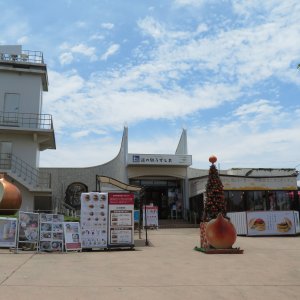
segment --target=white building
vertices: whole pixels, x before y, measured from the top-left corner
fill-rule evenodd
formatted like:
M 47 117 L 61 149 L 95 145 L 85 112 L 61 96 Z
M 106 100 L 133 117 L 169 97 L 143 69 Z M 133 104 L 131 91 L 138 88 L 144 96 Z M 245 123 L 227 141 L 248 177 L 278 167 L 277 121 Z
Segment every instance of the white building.
M 44 62 L 42 52 L 38 51 L 22 50 L 22 46 L 0 46 L 0 172 L 5 173 L 9 180 L 15 184 L 21 190 L 23 201 L 21 210 L 34 210 L 43 209 L 45 203 L 51 202 L 50 174 L 45 174 L 39 170 L 39 153 L 45 149 L 56 149 L 52 119 L 51 115 L 41 113 L 42 111 L 43 92 L 48 91 L 48 85 L 47 68 Z
M 124 130 L 119 152 L 114 159 L 104 164 L 86 168 L 39 168 L 39 152 L 48 149 L 55 149 L 55 140 L 53 124 L 51 115 L 41 114 L 42 108 L 43 92 L 48 90 L 47 68 L 44 62 L 42 53 L 38 51 L 23 51 L 20 46 L 0 46 L 0 172 L 6 173 L 6 177 L 17 185 L 22 193 L 23 199 L 22 210 L 60 211 L 65 208 L 76 210 L 80 209 L 80 192 L 94 191 L 99 188 L 96 176 L 107 176 L 128 184 L 146 187 L 146 201 L 159 207 L 159 218 L 169 218 L 171 208 L 175 205 L 179 216 L 194 222 L 198 222 L 201 214 L 208 170 L 192 169 L 192 156 L 188 154 L 187 145 L 187 132 L 183 129 L 177 148 L 173 154 L 152 154 L 128 153 L 128 128 Z M 272 195 L 276 201 L 277 209 L 299 210 L 299 197 L 297 192 L 297 171 L 293 169 L 233 169 L 221 172 L 221 179 L 224 185 L 225 196 L 229 204 L 229 210 L 237 212 L 251 210 L 269 210 L 270 203 L 266 200 Z

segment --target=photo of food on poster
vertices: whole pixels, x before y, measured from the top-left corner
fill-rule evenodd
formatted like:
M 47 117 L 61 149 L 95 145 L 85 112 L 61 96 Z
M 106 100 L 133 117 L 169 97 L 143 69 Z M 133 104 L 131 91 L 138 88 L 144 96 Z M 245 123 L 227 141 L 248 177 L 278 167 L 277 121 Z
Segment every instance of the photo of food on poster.
M 37 243 L 39 238 L 38 231 L 39 233 L 39 215 L 38 213 L 26 212 L 19 212 L 19 228 L 18 241 L 20 242 L 33 243 Z
M 81 242 L 81 238 L 79 222 L 64 222 L 63 224 L 65 240 L 65 249 L 68 250 L 81 250 L 82 246 Z
M 81 215 L 80 222 L 81 227 L 82 247 L 85 248 L 107 248 L 107 226 L 108 194 L 106 193 L 91 192 L 89 193 L 81 193 Z
M 16 218 L 12 218 L 0 217 L 0 247 L 15 247 L 16 245 L 16 240 L 17 224 L 17 220 Z
M 247 223 L 248 235 L 292 235 L 296 233 L 296 230 L 294 220 L 294 216 L 293 211 L 255 211 L 251 212 L 247 212 Z
M 40 251 L 63 251 L 63 224 L 64 216 L 60 214 L 47 214 L 44 213 L 40 214 L 40 245 L 39 247 Z
M 133 236 L 134 234 L 134 194 L 130 193 L 108 193 L 109 209 L 109 246 L 117 246 L 134 245 L 134 240 Z

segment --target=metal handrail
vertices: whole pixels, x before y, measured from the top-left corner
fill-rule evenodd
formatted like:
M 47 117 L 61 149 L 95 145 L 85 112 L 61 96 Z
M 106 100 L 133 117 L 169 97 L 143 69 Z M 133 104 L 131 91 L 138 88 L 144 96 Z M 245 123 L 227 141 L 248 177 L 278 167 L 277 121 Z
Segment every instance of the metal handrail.
M 40 51 L 24 50 L 23 49 L 21 54 L 20 54 L 0 53 L 0 61 L 25 63 L 29 63 L 44 64 L 43 53 Z
M 18 157 L 10 153 L 0 153 L 0 169 L 5 170 L 9 170 L 14 173 L 32 186 L 44 188 L 51 188 L 51 174 L 49 173 L 40 172 L 39 170 L 33 167 Z
M 53 126 L 52 115 L 48 114 L 23 113 L 15 112 L 8 112 L 0 111 L 0 126 L 19 127 L 24 128 L 28 128 L 45 129 L 52 130 Z

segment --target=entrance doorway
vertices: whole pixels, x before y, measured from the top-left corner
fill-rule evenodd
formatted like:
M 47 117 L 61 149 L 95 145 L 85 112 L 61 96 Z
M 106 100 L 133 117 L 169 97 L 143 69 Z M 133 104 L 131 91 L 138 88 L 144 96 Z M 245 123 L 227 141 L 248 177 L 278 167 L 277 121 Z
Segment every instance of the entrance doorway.
M 132 179 L 129 184 L 145 187 L 145 201 L 147 205 L 153 205 L 158 207 L 158 218 L 162 219 L 183 218 L 183 205 L 182 188 L 181 181 L 177 179 L 169 180 L 171 179 L 166 180 L 150 179 L 144 179 L 140 180 Z

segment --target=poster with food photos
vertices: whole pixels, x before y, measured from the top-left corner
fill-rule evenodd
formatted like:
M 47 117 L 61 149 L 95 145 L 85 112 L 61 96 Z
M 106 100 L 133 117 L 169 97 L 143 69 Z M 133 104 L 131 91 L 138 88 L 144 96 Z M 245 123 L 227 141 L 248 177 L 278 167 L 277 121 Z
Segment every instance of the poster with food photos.
M 81 216 L 80 220 L 81 225 L 82 247 L 85 248 L 107 248 L 107 221 L 108 199 L 108 193 L 89 192 L 91 193 L 81 193 Z
M 109 246 L 111 247 L 134 246 L 134 194 L 130 193 L 108 193 L 109 207 Z
M 296 226 L 293 211 L 252 211 L 247 213 L 247 222 L 248 236 L 271 235 L 292 235 L 296 234 Z
M 45 251 L 49 252 L 54 251 L 63 251 L 64 232 L 63 229 L 64 216 L 60 214 L 51 214 L 41 213 L 40 216 L 40 238 L 39 251 Z
M 20 211 L 19 213 L 18 232 L 18 242 L 21 243 L 29 243 L 38 244 L 39 238 L 39 215 L 38 213 L 28 212 L 24 212 Z
M 64 232 L 65 250 L 67 251 L 71 251 L 75 250 L 76 251 L 80 250 L 81 252 L 82 246 L 81 240 L 80 227 L 79 222 L 64 222 L 63 224 Z
M 0 217 L 0 247 L 14 247 L 16 246 L 17 228 L 17 220 L 16 218 L 12 218 Z

